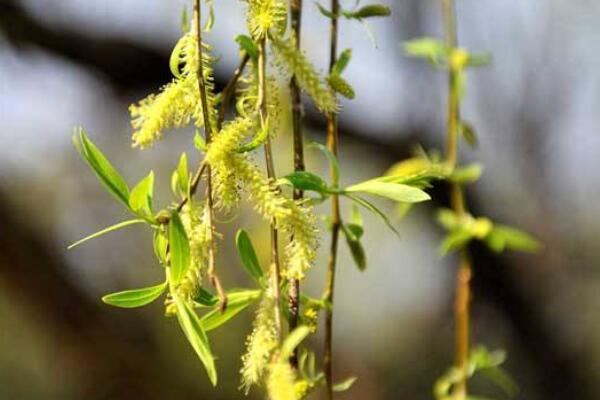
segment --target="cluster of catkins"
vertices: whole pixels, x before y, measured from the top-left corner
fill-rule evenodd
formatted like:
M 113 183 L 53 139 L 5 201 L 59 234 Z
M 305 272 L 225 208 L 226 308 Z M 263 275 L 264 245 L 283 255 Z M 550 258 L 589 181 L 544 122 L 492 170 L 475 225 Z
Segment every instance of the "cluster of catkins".
M 279 113 L 273 73 L 295 75 L 300 86 L 313 100 L 317 108 L 324 112 L 335 112 L 337 108 L 336 98 L 326 80 L 318 74 L 302 53 L 298 51 L 292 38 L 286 31 L 287 5 L 279 0 L 247 0 L 247 20 L 248 30 L 255 44 L 264 39 L 268 43 L 277 68 L 270 68 L 266 77 L 266 116 L 260 113 L 260 82 L 256 59 L 252 58 L 251 63 L 238 83 L 235 115 L 229 122 L 218 121 L 218 107 L 223 107 L 221 96 L 215 92 L 211 51 L 211 45 L 201 42 L 203 59 L 199 61 L 197 32 L 192 28 L 179 40 L 173 51 L 170 63 L 174 78 L 156 94 L 152 94 L 130 108 L 133 130 L 133 146 L 143 148 L 151 147 L 167 130 L 193 124 L 200 129 L 204 128 L 204 112 L 208 113 L 212 135 L 203 148 L 205 152 L 204 163 L 210 167 L 215 208 L 217 212 L 230 212 L 244 199 L 252 203 L 256 211 L 268 222 L 273 222 L 287 242 L 283 256 L 282 276 L 287 279 L 302 279 L 314 261 L 317 242 L 316 219 L 309 204 L 300 200 L 293 200 L 280 189 L 253 160 L 252 147 L 248 148 L 247 143 L 271 134 Z M 252 331 L 247 340 L 247 353 L 243 356 L 242 385 L 246 391 L 254 384 L 264 384 L 271 400 L 295 400 L 304 396 L 306 385 L 280 353 L 280 340 L 275 323 L 275 298 L 272 287 L 266 287 L 263 292 Z M 202 275 L 206 273 L 209 246 L 215 246 L 213 227 L 210 222 L 208 202 L 190 199 L 180 212 L 182 222 L 189 239 L 192 266 L 175 289 L 176 296 L 192 303 L 202 283 Z M 206 89 L 208 110 L 203 110 L 199 88 L 199 62 L 202 63 L 204 85 Z

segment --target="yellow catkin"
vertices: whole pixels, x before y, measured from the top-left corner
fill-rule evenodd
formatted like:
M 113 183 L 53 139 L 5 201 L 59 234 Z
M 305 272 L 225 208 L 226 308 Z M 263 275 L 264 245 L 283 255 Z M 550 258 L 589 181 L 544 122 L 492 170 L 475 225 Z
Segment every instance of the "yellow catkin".
M 158 93 L 150 95 L 138 103 L 130 106 L 131 124 L 134 131 L 132 138 L 134 147 L 147 148 L 162 137 L 163 132 L 167 129 L 185 126 L 193 120 L 197 126 L 203 126 L 202 109 L 199 95 L 197 73 L 198 64 L 197 39 L 194 32 L 187 32 L 179 41 L 175 48 L 178 53 L 176 54 L 178 71 L 177 76 L 169 83 L 162 87 Z M 202 44 L 206 50 L 203 54 L 204 78 L 207 90 L 211 125 L 216 123 L 213 71 L 211 67 L 213 60 L 209 53 L 211 49 L 208 45 Z
M 278 62 L 288 73 L 294 75 L 299 85 L 312 99 L 316 107 L 323 112 L 336 112 L 338 109 L 337 101 L 333 92 L 320 76 L 302 52 L 297 49 L 293 37 L 286 39 L 272 35 L 271 40 L 272 46 Z
M 270 400 L 296 400 L 300 399 L 296 384 L 296 376 L 288 360 L 277 357 L 269 366 L 269 370 L 266 383 L 268 395 Z
M 242 382 L 242 387 L 247 394 L 251 386 L 260 383 L 263 377 L 271 356 L 278 343 L 275 323 L 273 313 L 273 299 L 265 294 L 262 299 L 253 324 L 253 330 L 247 340 L 247 351 L 242 358 L 243 365 L 241 370 Z
M 271 29 L 281 30 L 285 24 L 286 18 L 286 4 L 280 0 L 248 0 L 247 21 L 248 27 L 250 32 L 255 39 L 263 38 L 267 33 Z

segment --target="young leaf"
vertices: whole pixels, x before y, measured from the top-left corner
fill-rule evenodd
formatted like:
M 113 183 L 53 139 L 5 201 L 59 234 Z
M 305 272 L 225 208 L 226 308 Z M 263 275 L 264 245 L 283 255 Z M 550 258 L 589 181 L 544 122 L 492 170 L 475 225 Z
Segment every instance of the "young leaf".
M 325 146 L 320 143 L 316 142 L 312 142 L 307 146 L 310 148 L 316 148 L 325 154 L 329 161 L 332 168 L 332 185 L 335 189 L 338 187 L 340 174 L 340 168 L 338 160 L 336 156 Z
M 140 219 L 133 219 L 131 220 L 124 221 L 108 227 L 100 231 L 94 233 L 75 242 L 67 247 L 68 251 L 73 248 L 90 240 L 111 232 L 125 227 L 131 225 L 141 223 L 146 223 L 147 221 Z
M 474 182 L 478 180 L 482 173 L 482 168 L 480 164 L 472 164 L 467 166 L 458 168 L 455 169 L 448 178 L 452 182 L 463 185 L 468 184 Z
M 132 190 L 129 199 L 129 204 L 132 211 L 142 217 L 151 218 L 152 216 L 152 203 L 153 195 L 154 175 L 152 170 L 148 175 L 137 184 Z
M 343 14 L 346 18 L 353 19 L 360 19 L 374 17 L 381 17 L 388 16 L 392 13 L 388 6 L 381 4 L 371 4 L 361 7 L 359 10 L 350 12 L 343 12 Z
M 284 359 L 290 357 L 296 347 L 309 335 L 311 331 L 309 327 L 305 326 L 299 326 L 286 337 L 281 347 L 281 352 L 280 350 L 279 356 Z
M 196 130 L 193 140 L 194 146 L 196 149 L 202 152 L 206 152 L 208 148 L 205 140 L 200 133 Z
M 105 187 L 115 198 L 123 203 L 127 207 L 129 207 L 129 190 L 127 184 L 121 176 L 91 140 L 87 136 L 83 129 L 80 127 L 73 137 L 73 141 L 76 147 L 84 159 L 93 170 L 101 182 Z
M 263 278 L 264 274 L 255 252 L 253 245 L 246 231 L 239 229 L 236 235 L 236 244 L 239 256 L 246 270 L 250 275 L 253 278 L 260 284 Z
M 106 295 L 102 297 L 102 301 L 107 304 L 110 305 L 123 308 L 134 308 L 146 305 L 157 299 L 164 291 L 167 285 L 165 282 L 155 286 L 138 289 L 128 290 Z
M 465 140 L 472 148 L 476 148 L 478 144 L 478 139 L 474 129 L 472 125 L 468 122 L 464 120 L 460 121 L 459 129 L 462 136 Z
M 174 178 L 175 184 L 173 190 L 174 194 L 187 195 L 189 183 L 189 171 L 187 155 L 184 151 L 180 157 L 177 167 L 174 173 Z
M 345 192 L 363 192 L 387 198 L 396 201 L 410 203 L 422 202 L 430 199 L 430 196 L 422 190 L 414 187 L 403 184 L 384 182 L 380 180 L 374 179 L 353 185 L 344 189 Z
M 319 176 L 313 173 L 306 171 L 297 171 L 292 173 L 285 176 L 284 178 L 291 183 L 294 188 L 305 191 L 312 191 L 317 192 L 323 195 L 327 194 L 331 192 L 326 182 Z
M 541 248 L 541 244 L 534 238 L 526 232 L 504 225 L 495 225 L 494 227 L 486 238 L 486 243 L 493 251 L 500 252 L 506 248 L 519 251 L 528 252 L 536 252 Z
M 194 298 L 194 301 L 198 303 L 199 305 L 207 307 L 211 307 L 217 304 L 219 301 L 218 297 L 214 295 L 206 290 L 204 288 L 200 287 Z
M 354 384 L 357 379 L 357 377 L 350 377 L 341 382 L 337 383 L 338 384 L 333 385 L 333 391 L 336 392 L 343 392 L 349 390 L 353 384 Z
M 216 305 L 213 309 L 201 318 L 201 324 L 205 331 L 209 331 L 217 328 L 224 324 L 245 309 L 254 301 L 260 297 L 261 290 L 244 290 L 240 291 L 227 293 L 227 307 L 225 311 L 221 313 L 220 305 Z
M 440 208 L 437 213 L 437 219 L 438 223 L 448 231 L 452 231 L 456 229 L 460 226 L 460 219 L 458 215 L 453 210 L 446 208 Z
M 473 233 L 468 230 L 460 228 L 450 232 L 444 239 L 440 247 L 440 254 L 444 255 L 463 247 L 473 238 Z
M 169 241 L 170 263 L 169 273 L 170 280 L 174 285 L 178 284 L 185 275 L 190 264 L 190 249 L 187 235 L 178 213 L 175 210 L 171 215 L 168 228 Z
M 343 51 L 342 52 L 337 59 L 331 71 L 332 74 L 341 75 L 343 71 L 344 71 L 350 60 L 352 55 L 352 51 L 349 47 Z
M 405 42 L 404 47 L 405 52 L 410 56 L 414 57 L 425 58 L 433 64 L 438 66 L 448 55 L 449 49 L 444 43 L 436 39 L 427 37 L 410 40 L 412 41 Z
M 243 50 L 249 55 L 253 62 L 257 62 L 258 58 L 258 49 L 254 41 L 249 36 L 245 35 L 239 35 L 234 39 L 239 45 L 242 50 Z
M 161 229 L 156 229 L 153 236 L 153 246 L 154 252 L 157 258 L 162 265 L 165 266 L 167 265 L 167 258 L 168 240 L 164 231 L 161 226 Z
M 318 8 L 322 15 L 329 18 L 334 18 L 338 17 L 333 13 L 317 2 L 316 4 Z
M 217 379 L 217 372 L 207 336 L 202 326 L 200 319 L 190 305 L 181 298 L 174 296 L 178 320 L 183 331 L 189 342 L 204 365 L 211 383 L 216 387 Z
M 268 136 L 269 132 L 269 118 L 267 117 L 260 131 L 253 137 L 251 141 L 238 147 L 236 150 L 237 153 L 244 153 L 252 151 L 264 144 Z
M 343 78 L 338 74 L 332 73 L 327 77 L 327 81 L 331 88 L 336 92 L 349 99 L 355 99 L 355 92 L 352 86 Z
M 342 230 L 346 238 L 346 241 L 351 252 L 352 257 L 356 265 L 360 271 L 364 271 L 366 268 L 366 254 L 362 245 L 360 241 L 356 235 L 349 229 L 348 225 L 342 225 Z
M 361 215 L 357 205 L 353 203 L 351 207 L 351 212 L 350 216 L 349 221 L 346 226 L 358 240 L 361 238 L 364 232 L 363 221 L 362 215 Z

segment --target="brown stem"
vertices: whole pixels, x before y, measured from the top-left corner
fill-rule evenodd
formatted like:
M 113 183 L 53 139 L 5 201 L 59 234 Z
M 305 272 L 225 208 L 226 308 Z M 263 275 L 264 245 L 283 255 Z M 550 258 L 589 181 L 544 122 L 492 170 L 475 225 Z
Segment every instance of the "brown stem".
M 338 195 L 333 194 L 331 198 L 331 222 L 332 236 L 328 264 L 328 268 L 326 286 L 324 297 L 325 301 L 330 304 L 326 311 L 325 331 L 323 365 L 327 388 L 327 400 L 333 400 L 333 394 L 333 310 L 334 292 L 340 225 L 341 225 L 339 199 Z M 337 60 L 337 39 L 339 3 L 338 0 L 331 0 L 331 11 L 334 16 L 331 20 L 330 31 L 330 59 L 329 68 L 331 72 Z M 336 113 L 329 113 L 327 116 L 327 147 L 337 158 L 338 152 L 338 122 Z M 332 180 L 337 180 L 332 164 L 331 167 Z
M 276 225 L 276 220 L 273 219 L 270 224 L 271 250 L 271 260 L 270 271 L 271 285 L 273 290 L 275 322 L 279 339 L 282 339 L 281 317 L 280 306 L 280 267 L 278 249 L 278 231 Z M 266 65 L 266 38 L 262 37 L 259 42 L 258 73 L 259 86 L 258 101 L 258 107 L 260 122 L 263 129 L 268 117 L 267 98 Z M 274 166 L 271 138 L 268 134 L 264 146 L 267 174 L 268 177 L 271 182 L 276 182 L 276 176 Z
M 227 306 L 227 298 L 216 272 L 215 259 L 214 226 L 214 210 L 212 180 L 211 166 L 207 165 L 205 169 L 207 186 L 206 191 L 208 217 L 209 233 L 208 270 L 208 277 L 211 283 L 217 292 L 220 303 L 220 308 L 223 313 Z M 196 70 L 199 89 L 206 143 L 209 145 L 212 139 L 212 130 L 209 112 L 209 108 L 204 77 L 202 38 L 201 15 L 200 0 L 195 0 L 194 5 L 194 27 L 197 37 L 198 69 Z
M 455 365 L 462 372 L 460 381 L 454 386 L 453 393 L 457 399 L 465 399 L 467 395 L 467 378 L 470 347 L 470 316 L 469 311 L 471 292 L 470 284 L 472 273 L 472 267 L 467 247 L 460 251 L 460 264 L 457 272 L 456 283 L 455 305 L 454 309 L 455 315 Z M 447 162 L 451 169 L 456 166 L 458 159 L 458 143 L 460 116 L 460 100 L 456 82 L 458 75 L 455 68 L 450 67 L 448 74 L 447 137 Z M 446 36 L 446 45 L 453 50 L 457 45 L 456 20 L 453 0 L 442 0 L 442 7 Z M 460 217 L 467 213 L 462 186 L 456 183 L 451 183 L 450 192 L 451 207 Z
M 250 58 L 248 54 L 244 52 L 244 55 L 240 61 L 240 63 L 234 72 L 233 76 L 222 91 L 222 95 L 221 106 L 219 110 L 217 125 L 219 129 L 224 121 L 225 117 L 230 105 L 234 92 L 234 90 L 241 75 L 246 65 Z
M 293 136 L 294 171 L 305 171 L 302 124 L 303 105 L 302 105 L 300 88 L 295 75 L 291 77 L 290 86 L 292 114 Z M 288 324 L 290 332 L 298 326 L 300 290 L 300 283 L 298 279 L 291 279 L 288 291 L 288 303 L 289 311 Z M 294 36 L 297 49 L 300 49 L 301 33 L 302 0 L 290 0 L 289 4 L 290 10 L 292 35 Z M 290 362 L 293 367 L 297 369 L 298 361 L 298 348 L 296 348 L 290 358 Z M 303 191 L 294 189 L 293 194 L 293 199 L 298 200 L 303 198 Z

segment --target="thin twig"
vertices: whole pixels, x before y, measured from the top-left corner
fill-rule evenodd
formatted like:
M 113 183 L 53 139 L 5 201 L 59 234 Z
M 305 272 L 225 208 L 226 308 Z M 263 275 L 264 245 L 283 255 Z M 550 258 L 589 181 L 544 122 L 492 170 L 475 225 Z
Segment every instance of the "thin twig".
M 458 399 L 465 399 L 467 395 L 468 362 L 470 349 L 470 303 L 471 291 L 470 284 L 472 273 L 472 267 L 468 250 L 465 246 L 460 252 L 460 262 L 456 278 L 456 289 L 454 310 L 455 314 L 455 365 L 462 372 L 460 381 L 454 387 L 453 394 Z M 459 92 L 458 94 L 456 82 L 458 78 L 455 68 L 449 68 L 448 77 L 447 131 L 447 162 L 451 169 L 456 166 L 458 158 L 458 140 L 460 116 Z M 446 36 L 446 45 L 453 50 L 457 45 L 456 20 L 453 0 L 442 0 L 442 6 Z M 456 183 L 450 183 L 450 196 L 452 209 L 460 216 L 466 214 L 466 207 L 462 187 Z
M 292 114 L 293 138 L 294 171 L 305 171 L 303 142 L 302 121 L 303 107 L 301 97 L 300 89 L 295 75 L 291 77 L 290 87 Z M 289 311 L 288 324 L 290 332 L 294 330 L 298 325 L 300 290 L 300 280 L 291 278 L 288 290 L 288 305 Z M 290 0 L 289 5 L 290 10 L 292 34 L 295 40 L 297 49 L 300 49 L 301 35 L 302 0 Z M 297 369 L 298 361 L 298 348 L 295 348 L 290 358 L 290 362 L 293 367 Z M 303 191 L 295 189 L 293 192 L 293 199 L 298 200 L 303 198 Z
M 278 231 L 276 225 L 276 220 L 273 219 L 270 223 L 271 255 L 270 275 L 273 292 L 274 302 L 274 310 L 277 333 L 280 340 L 282 339 L 282 331 L 280 305 L 280 269 L 278 245 Z M 261 126 L 263 129 L 268 118 L 267 97 L 266 66 L 266 38 L 262 37 L 259 42 L 258 73 L 258 81 L 259 88 L 257 104 Z M 267 174 L 270 182 L 276 182 L 271 141 L 270 135 L 267 136 L 264 146 Z
M 207 185 L 206 190 L 208 216 L 209 234 L 208 269 L 208 277 L 211 283 L 217 292 L 219 298 L 221 313 L 227 308 L 227 298 L 216 272 L 215 261 L 214 222 L 214 210 L 211 167 L 208 164 L 205 168 Z M 198 67 L 197 71 L 197 75 L 204 126 L 205 136 L 205 140 L 208 146 L 212 139 L 212 129 L 209 114 L 209 108 L 204 78 L 204 74 L 202 40 L 202 36 L 200 0 L 195 0 L 194 5 L 194 27 L 197 38 Z
M 326 313 L 324 346 L 323 365 L 326 380 L 327 400 L 333 400 L 333 307 L 336 269 L 339 237 L 341 221 L 340 216 L 339 196 L 335 193 L 331 198 L 331 228 L 332 232 L 327 274 L 326 288 L 324 295 L 325 301 L 329 303 Z M 331 0 L 331 11 L 334 17 L 331 18 L 330 33 L 330 58 L 329 69 L 332 70 L 337 60 L 337 40 L 339 4 L 338 0 Z M 327 116 L 327 147 L 337 158 L 338 152 L 338 122 L 336 113 L 329 112 Z M 336 179 L 334 169 L 330 164 L 332 179 Z
M 230 105 L 233 94 L 238 81 L 242 74 L 250 57 L 245 51 L 244 55 L 240 61 L 240 63 L 234 72 L 233 76 L 222 91 L 221 107 L 220 107 L 218 116 L 217 127 L 220 129 L 225 118 Z

